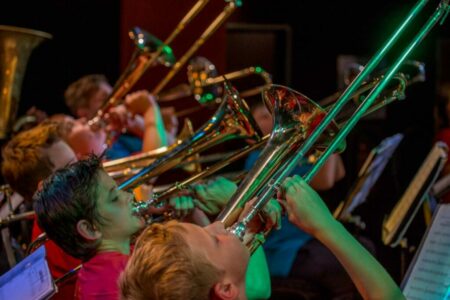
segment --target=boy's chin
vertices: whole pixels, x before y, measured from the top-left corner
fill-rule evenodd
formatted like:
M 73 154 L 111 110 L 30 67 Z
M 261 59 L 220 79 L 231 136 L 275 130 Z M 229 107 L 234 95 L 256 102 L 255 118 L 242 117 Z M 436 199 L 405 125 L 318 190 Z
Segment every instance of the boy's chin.
M 135 218 L 138 225 L 138 229 L 142 229 L 145 225 L 145 219 L 143 217 L 139 217 L 135 216 L 134 218 Z

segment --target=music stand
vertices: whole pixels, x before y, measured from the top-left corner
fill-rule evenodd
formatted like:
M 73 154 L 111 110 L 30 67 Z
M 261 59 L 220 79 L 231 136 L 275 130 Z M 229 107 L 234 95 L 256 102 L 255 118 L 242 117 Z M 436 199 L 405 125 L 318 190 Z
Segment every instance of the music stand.
M 45 247 L 42 246 L 30 255 L 16 265 L 16 266 L 0 277 L 0 299 L 25 299 L 36 300 L 49 299 L 56 291 L 56 287 L 53 281 L 45 256 Z
M 428 194 L 431 188 L 434 184 L 444 165 L 447 159 L 447 153 L 448 149 L 446 144 L 442 142 L 437 142 L 431 150 L 408 187 L 390 214 L 383 223 L 382 236 L 383 243 L 392 247 L 399 245 L 402 241 L 405 233 L 424 200 Z
M 368 195 L 382 173 L 397 147 L 403 138 L 403 134 L 398 133 L 383 140 L 379 145 L 372 149 L 359 172 L 355 183 L 348 194 L 345 200 L 341 202 L 334 212 L 334 217 L 339 220 L 344 221 L 352 220 L 351 214 L 355 208 L 365 202 Z

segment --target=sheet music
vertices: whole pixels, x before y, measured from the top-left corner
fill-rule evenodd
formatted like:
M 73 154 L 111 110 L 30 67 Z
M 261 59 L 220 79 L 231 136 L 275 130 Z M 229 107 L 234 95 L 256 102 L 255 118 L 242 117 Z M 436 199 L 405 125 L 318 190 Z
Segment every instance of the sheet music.
M 0 299 L 9 299 L 13 300 L 18 299 L 24 299 L 37 300 L 46 299 L 55 293 L 55 288 L 45 256 L 45 248 L 42 246 L 1 277 L 0 278 Z
M 437 300 L 450 299 L 450 204 L 440 204 L 432 223 L 422 243 L 420 248 L 409 269 L 407 278 L 405 278 L 403 292 L 408 300 Z

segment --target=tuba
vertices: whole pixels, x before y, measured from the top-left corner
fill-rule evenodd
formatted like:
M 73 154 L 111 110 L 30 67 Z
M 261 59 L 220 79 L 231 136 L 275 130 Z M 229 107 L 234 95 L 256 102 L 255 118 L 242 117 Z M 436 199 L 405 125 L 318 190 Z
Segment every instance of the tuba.
M 0 78 L 0 88 L 1 92 L 0 99 L 0 139 L 4 139 L 8 137 L 10 131 L 16 117 L 20 97 L 21 87 L 26 68 L 27 62 L 33 49 L 46 39 L 52 39 L 51 35 L 47 33 L 35 30 L 8 26 L 0 25 L 0 59 L 1 63 Z
M 307 183 L 312 179 L 331 154 L 342 149 L 345 138 L 363 116 L 373 107 L 380 95 L 397 73 L 398 69 L 410 53 L 438 22 L 442 23 L 450 9 L 447 1 L 442 1 L 431 16 L 369 93 L 347 121 L 337 128 L 334 120 L 361 85 L 366 77 L 372 72 L 384 56 L 393 46 L 404 30 L 424 7 L 427 1 L 420 0 L 413 8 L 401 25 L 394 33 L 383 47 L 377 52 L 339 98 L 329 111 L 324 114 L 324 110 L 317 107 L 301 94 L 280 86 L 274 86 L 264 93 L 266 102 L 274 103 L 275 119 L 275 126 L 268 144 L 261 154 L 260 158 L 239 187 L 226 207 L 220 214 L 217 219 L 225 224 L 229 231 L 234 234 L 243 241 L 249 224 L 260 212 L 264 206 L 280 187 L 284 180 L 300 162 L 304 158 L 316 147 L 323 147 L 320 155 L 314 165 L 303 177 Z M 258 197 L 241 221 L 237 219 L 244 204 L 254 196 Z M 245 245 L 253 252 L 263 239 L 255 239 Z M 300 123 L 291 124 L 290 120 L 296 120 Z M 265 176 L 264 183 L 260 184 L 261 178 Z M 287 142 L 279 137 L 288 137 Z M 285 155 L 285 160 L 276 158 Z M 271 169 L 262 169 L 263 165 Z M 279 163 L 272 163 L 275 158 Z M 283 122 L 286 117 L 288 122 Z

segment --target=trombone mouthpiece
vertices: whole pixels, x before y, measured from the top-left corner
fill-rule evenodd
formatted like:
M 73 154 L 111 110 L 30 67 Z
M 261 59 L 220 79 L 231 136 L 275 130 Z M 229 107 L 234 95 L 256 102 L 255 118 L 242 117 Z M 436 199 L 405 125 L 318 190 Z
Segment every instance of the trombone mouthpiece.
M 246 227 L 243 222 L 237 222 L 231 227 L 227 229 L 228 231 L 234 235 L 241 241 L 245 240 L 244 239 L 245 234 L 246 230 Z
M 132 210 L 132 214 L 138 217 L 143 217 L 148 214 L 149 214 L 149 210 L 153 203 L 153 199 L 151 199 L 151 200 L 139 202 L 134 202 L 133 205 Z

